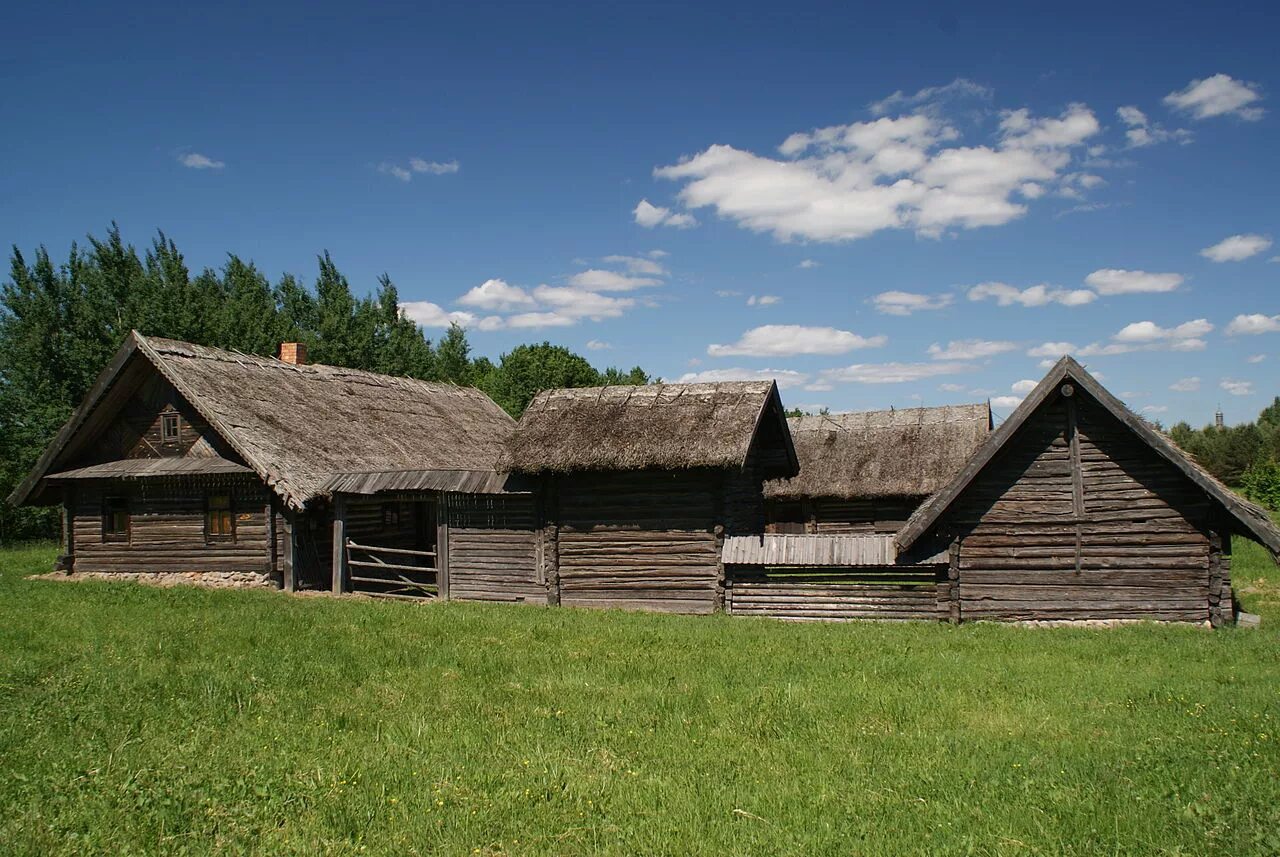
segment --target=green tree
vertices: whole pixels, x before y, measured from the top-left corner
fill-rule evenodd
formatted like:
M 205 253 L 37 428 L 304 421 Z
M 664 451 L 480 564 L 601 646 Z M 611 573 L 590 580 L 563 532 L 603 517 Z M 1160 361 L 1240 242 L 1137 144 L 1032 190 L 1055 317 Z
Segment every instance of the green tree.
M 540 344 L 518 346 L 502 356 L 496 371 L 491 372 L 481 382 L 487 386 L 482 387 L 498 404 L 514 416 L 518 417 L 537 393 L 545 389 L 593 386 L 602 383 L 602 376 L 587 360 L 563 347 L 544 342 Z

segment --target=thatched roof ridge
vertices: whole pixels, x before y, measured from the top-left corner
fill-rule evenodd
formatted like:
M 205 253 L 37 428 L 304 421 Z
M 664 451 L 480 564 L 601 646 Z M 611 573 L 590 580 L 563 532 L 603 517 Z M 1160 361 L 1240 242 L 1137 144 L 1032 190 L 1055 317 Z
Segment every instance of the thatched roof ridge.
M 776 386 L 771 380 L 562 389 L 539 392 L 523 414 L 498 468 L 525 473 L 652 469 L 743 468 L 763 421 L 775 420 L 788 460 L 795 462 Z
M 151 363 L 250 467 L 292 507 L 298 508 L 327 493 L 324 485 L 335 472 L 413 470 L 491 470 L 515 422 L 480 390 L 323 365 L 301 365 L 168 339 L 143 336 L 134 331 L 23 484 L 12 494 L 13 503 L 25 502 L 126 367 L 143 358 Z
M 989 403 L 794 417 L 788 420 L 800 465 L 799 474 L 793 478 L 773 480 L 765 484 L 766 497 L 782 499 L 821 497 L 846 499 L 895 496 L 924 497 L 934 493 L 956 474 L 990 433 L 992 423 Z
M 1068 380 L 1083 390 L 1162 457 L 1185 475 L 1219 506 L 1233 525 L 1232 530 L 1267 547 L 1280 563 L 1280 531 L 1265 510 L 1241 497 L 1213 476 L 1164 434 L 1137 415 L 1107 390 L 1071 356 L 1064 356 L 1048 372 L 1038 385 L 977 450 L 963 469 L 915 512 L 894 538 L 901 551 L 907 550 L 921 537 L 932 530 L 950 506 L 973 481 L 1035 411 Z

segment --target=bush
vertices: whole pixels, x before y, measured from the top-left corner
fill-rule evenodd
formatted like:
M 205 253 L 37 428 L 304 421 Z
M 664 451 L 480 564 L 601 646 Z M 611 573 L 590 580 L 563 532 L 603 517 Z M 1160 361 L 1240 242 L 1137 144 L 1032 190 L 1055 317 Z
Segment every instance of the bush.
M 1241 487 L 1244 494 L 1251 500 L 1273 511 L 1280 511 L 1280 463 L 1272 461 L 1254 463 L 1241 476 Z

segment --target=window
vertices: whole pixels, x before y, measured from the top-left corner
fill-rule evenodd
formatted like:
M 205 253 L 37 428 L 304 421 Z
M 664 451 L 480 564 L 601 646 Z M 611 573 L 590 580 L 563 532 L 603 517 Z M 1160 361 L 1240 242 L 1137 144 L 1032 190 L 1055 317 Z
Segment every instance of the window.
M 400 517 L 400 509 L 398 503 L 384 503 L 382 506 L 382 522 L 384 530 L 393 529 L 399 527 Z
M 175 443 L 179 441 L 180 433 L 180 418 L 178 413 L 163 413 L 161 416 L 161 425 L 162 441 L 166 443 Z
M 235 537 L 235 520 L 232 507 L 231 497 L 227 495 L 211 495 L 207 497 L 206 510 L 206 541 L 232 541 Z
M 104 542 L 130 542 L 130 515 L 127 500 L 120 498 L 110 498 L 104 501 L 102 528 L 102 537 Z

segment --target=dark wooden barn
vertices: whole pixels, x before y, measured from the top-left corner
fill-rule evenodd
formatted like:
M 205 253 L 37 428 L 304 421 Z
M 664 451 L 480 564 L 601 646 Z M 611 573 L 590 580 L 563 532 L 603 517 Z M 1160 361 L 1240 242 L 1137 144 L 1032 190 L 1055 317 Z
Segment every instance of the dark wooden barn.
M 613 387 L 548 391 L 536 397 L 520 420 L 501 466 L 539 482 L 545 575 L 552 603 L 582 606 L 611 606 L 691 613 L 711 613 L 723 604 L 725 580 L 721 554 L 726 536 L 762 532 L 765 523 L 762 482 L 797 473 L 797 463 L 776 386 L 768 382 Z
M 345 588 L 352 582 L 334 573 L 335 544 L 346 550 L 344 537 L 378 551 L 361 553 L 355 561 L 403 567 L 354 576 L 393 578 L 397 585 L 371 584 L 373 592 L 415 583 L 435 592 L 440 541 L 450 521 L 440 509 L 451 508 L 461 524 L 467 505 L 490 507 L 509 503 L 505 479 L 496 478 L 492 467 L 515 422 L 481 391 L 298 362 L 299 348 L 284 349 L 293 362 L 251 356 L 133 333 L 11 499 L 14 503 L 63 504 L 64 550 L 60 564 L 67 570 L 87 574 L 126 573 L 276 584 L 287 588 Z M 340 476 L 366 487 L 390 470 L 402 480 L 358 495 L 335 521 L 334 480 Z M 466 525 L 456 541 L 467 546 Z
M 1231 535 L 1254 539 L 1280 558 L 1280 534 L 1264 510 L 1247 502 L 1212 477 L 1170 441 L 1109 393 L 1072 358 L 1062 359 L 954 478 L 921 507 L 895 538 L 900 552 L 909 557 L 946 551 L 948 561 L 947 599 L 950 619 L 1052 620 L 1147 619 L 1224 624 L 1235 619 L 1230 573 Z

